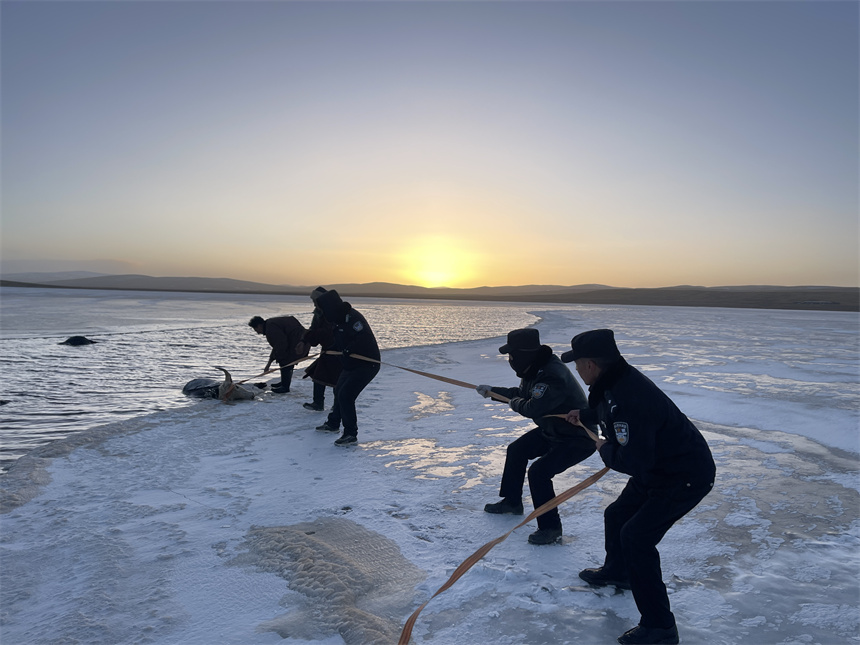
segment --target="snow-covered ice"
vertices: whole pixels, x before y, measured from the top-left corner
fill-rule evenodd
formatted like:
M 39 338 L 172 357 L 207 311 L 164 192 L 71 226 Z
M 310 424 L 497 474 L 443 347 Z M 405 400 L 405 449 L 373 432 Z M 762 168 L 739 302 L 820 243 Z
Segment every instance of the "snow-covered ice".
M 5 644 L 68 643 L 321 643 L 325 645 L 395 642 L 408 615 L 438 589 L 462 560 L 520 520 L 482 513 L 484 503 L 496 500 L 506 444 L 532 426 L 504 405 L 486 401 L 475 392 L 385 366 L 359 399 L 359 445 L 351 448 L 334 447 L 332 434 L 313 431 L 325 415 L 301 408 L 310 398 L 310 382 L 296 379 L 293 393 L 229 405 L 213 401 L 120 422 L 50 444 L 25 455 L 5 479 L 7 512 L 0 516 L 2 567 L 0 642 Z M 711 445 L 718 467 L 716 490 L 668 533 L 660 548 L 665 579 L 683 643 L 860 643 L 860 529 L 856 411 L 811 409 L 772 371 L 757 375 L 753 363 L 735 375 L 771 395 L 740 400 L 724 390 L 704 396 L 700 380 L 727 367 L 707 358 L 675 355 L 668 322 L 659 341 L 619 331 L 621 348 L 634 365 L 649 365 L 651 375 L 695 421 Z M 560 508 L 565 536 L 561 546 L 529 546 L 529 526 L 521 528 L 424 609 L 415 626 L 413 642 L 427 645 L 609 643 L 639 620 L 630 592 L 579 590 L 578 570 L 603 563 L 602 509 L 621 491 L 627 477 L 612 472 Z M 513 384 L 517 381 L 493 339 L 385 351 L 383 361 L 472 383 Z M 558 352 L 582 323 L 565 313 L 542 314 L 539 330 Z M 603 467 L 597 455 L 556 477 L 558 493 Z M 661 366 L 686 362 L 687 376 L 661 379 Z

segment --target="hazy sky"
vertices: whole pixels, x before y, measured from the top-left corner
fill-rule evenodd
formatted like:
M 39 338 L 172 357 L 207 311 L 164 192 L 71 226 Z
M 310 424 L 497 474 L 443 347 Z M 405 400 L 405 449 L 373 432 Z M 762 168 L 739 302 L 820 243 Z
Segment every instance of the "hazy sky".
M 295 285 L 380 281 L 451 286 L 602 283 L 617 286 L 769 284 L 858 285 L 858 2 L 169 2 L 21 2 L 2 0 L 2 256 L 4 270 L 72 270 L 236 278 Z

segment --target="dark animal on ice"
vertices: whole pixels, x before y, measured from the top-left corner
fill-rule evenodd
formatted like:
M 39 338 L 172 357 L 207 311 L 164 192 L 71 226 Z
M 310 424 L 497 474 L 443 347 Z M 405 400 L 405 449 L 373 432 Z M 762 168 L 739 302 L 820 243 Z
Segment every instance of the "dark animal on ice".
M 241 384 L 234 384 L 231 375 L 226 369 L 217 366 L 214 368 L 224 372 L 225 378 L 222 382 L 214 379 L 201 378 L 190 380 L 183 388 L 183 393 L 189 396 L 201 398 L 208 398 L 230 400 L 250 400 L 255 398 L 256 394 L 266 387 L 265 383 L 253 385 L 249 387 Z
M 83 336 L 71 336 L 66 340 L 58 344 L 64 345 L 75 346 L 79 346 L 93 344 L 97 342 L 89 339 Z

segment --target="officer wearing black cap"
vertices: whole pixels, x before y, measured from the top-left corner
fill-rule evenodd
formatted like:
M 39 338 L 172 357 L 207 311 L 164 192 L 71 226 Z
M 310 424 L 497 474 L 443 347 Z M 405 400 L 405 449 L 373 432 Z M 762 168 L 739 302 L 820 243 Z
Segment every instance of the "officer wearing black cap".
M 334 403 L 325 423 L 315 429 L 323 431 L 338 432 L 343 422 L 343 435 L 333 442 L 340 447 L 357 444 L 358 425 L 355 402 L 358 396 L 376 375 L 380 368 L 380 353 L 376 339 L 365 317 L 347 302 L 343 301 L 336 290 L 328 290 L 317 296 L 315 303 L 322 312 L 326 320 L 333 324 L 333 348 L 341 353 L 342 370 L 334 388 Z
M 511 400 L 509 405 L 515 412 L 535 420 L 537 426 L 508 446 L 500 490 L 502 501 L 486 505 L 484 511 L 496 514 L 523 514 L 522 498 L 524 481 L 529 460 L 536 459 L 528 470 L 529 483 L 533 504 L 537 508 L 555 497 L 551 478 L 594 454 L 595 446 L 582 428 L 571 426 L 562 418 L 545 415 L 565 414 L 573 407 L 579 408 L 587 405 L 585 394 L 570 371 L 552 351 L 549 346 L 541 345 L 538 329 L 528 328 L 511 331 L 507 336 L 507 343 L 499 348 L 500 353 L 508 354 L 510 365 L 521 379 L 520 386 L 509 388 L 478 385 L 476 390 L 486 398 L 493 392 Z M 528 541 L 533 544 L 550 544 L 560 541 L 562 534 L 562 524 L 557 509 L 552 509 L 537 518 L 538 530 L 529 536 Z
M 663 581 L 657 545 L 672 525 L 696 506 L 713 489 L 715 465 L 706 441 L 696 427 L 654 383 L 626 362 L 618 350 L 612 329 L 599 329 L 578 334 L 571 341 L 572 349 L 561 355 L 564 362 L 575 361 L 577 372 L 589 387 L 588 408 L 572 409 L 567 416 L 569 422 L 598 423 L 605 438 L 596 442 L 600 456 L 609 468 L 631 476 L 617 500 L 607 507 L 604 514 L 606 556 L 602 568 L 582 570 L 579 577 L 595 587 L 609 585 L 631 589 L 641 617 L 639 624 L 618 638 L 620 644 L 675 644 L 680 640 Z
M 313 401 L 302 404 L 304 408 L 316 411 L 324 411 L 325 395 L 326 386 L 334 388 L 341 373 L 341 365 L 340 358 L 327 352 L 333 349 L 334 337 L 334 329 L 332 323 L 326 320 L 320 307 L 316 305 L 318 297 L 328 290 L 320 286 L 313 290 L 310 296 L 315 305 L 311 324 L 303 338 L 304 342 L 311 347 L 319 345 L 321 351 L 319 357 L 305 369 L 305 378 L 311 377 L 313 384 Z

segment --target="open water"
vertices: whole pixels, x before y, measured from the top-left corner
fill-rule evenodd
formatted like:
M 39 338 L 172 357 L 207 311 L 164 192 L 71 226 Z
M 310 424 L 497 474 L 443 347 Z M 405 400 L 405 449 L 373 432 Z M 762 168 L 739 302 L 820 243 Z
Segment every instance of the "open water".
M 292 315 L 308 327 L 313 310 L 310 298 L 282 296 L 13 288 L 1 288 L 0 293 L 0 399 L 7 402 L 0 407 L 0 468 L 5 469 L 26 451 L 56 439 L 103 424 L 195 403 L 180 392 L 184 383 L 195 378 L 223 378 L 213 365 L 225 366 L 237 380 L 261 374 L 271 347 L 246 324 L 252 316 Z M 468 303 L 358 298 L 352 303 L 366 316 L 382 349 L 427 345 L 500 336 L 510 330 L 533 324 L 537 319 L 527 305 Z M 76 347 L 59 344 L 71 335 L 85 335 L 97 344 Z M 280 380 L 275 371 L 258 382 Z
M 855 452 L 860 451 L 860 317 L 855 313 L 706 308 L 492 303 L 355 298 L 353 304 L 367 317 L 383 349 L 430 345 L 497 337 L 545 318 L 549 328 L 564 330 L 560 336 L 541 337 L 558 352 L 566 349 L 572 334 L 592 328 L 613 327 L 624 355 L 667 392 L 692 419 L 763 429 L 785 429 Z M 0 467 L 6 467 L 27 451 L 55 439 L 100 425 L 195 403 L 180 392 L 184 383 L 196 377 L 222 378 L 215 365 L 229 369 L 237 381 L 260 374 L 270 353 L 267 343 L 246 325 L 251 316 L 295 315 L 307 327 L 313 312 L 309 297 L 5 288 L 0 291 L 0 400 L 8 402 L 0 406 Z M 84 335 L 99 342 L 93 345 L 73 347 L 58 344 L 71 335 Z M 259 381 L 280 379 L 276 371 Z

